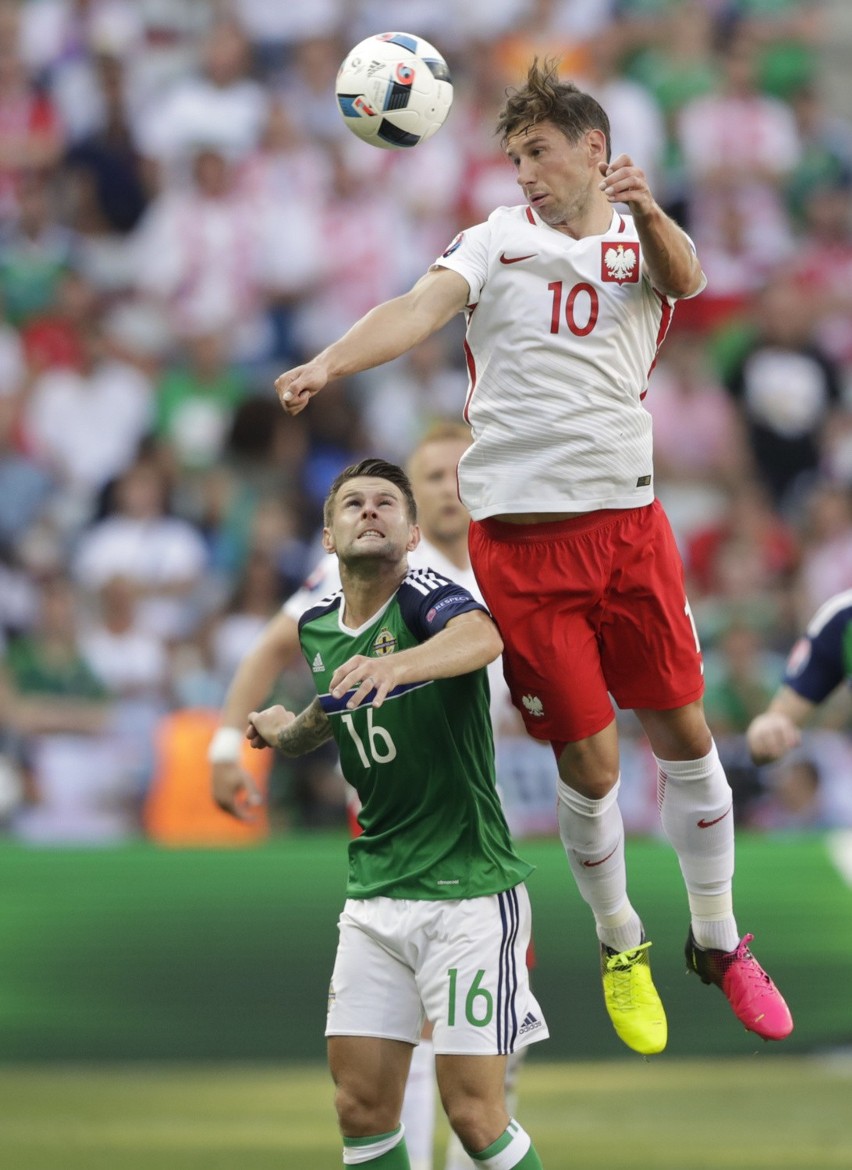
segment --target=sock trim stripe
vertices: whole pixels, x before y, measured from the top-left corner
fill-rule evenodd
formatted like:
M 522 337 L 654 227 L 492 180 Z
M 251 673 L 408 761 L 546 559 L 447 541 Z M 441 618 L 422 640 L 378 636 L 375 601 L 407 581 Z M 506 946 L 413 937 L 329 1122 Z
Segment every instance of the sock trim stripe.
M 343 1136 L 342 1140 L 345 1147 L 358 1148 L 381 1143 L 401 1134 L 402 1125 L 387 1133 L 368 1136 L 360 1138 L 355 1138 Z

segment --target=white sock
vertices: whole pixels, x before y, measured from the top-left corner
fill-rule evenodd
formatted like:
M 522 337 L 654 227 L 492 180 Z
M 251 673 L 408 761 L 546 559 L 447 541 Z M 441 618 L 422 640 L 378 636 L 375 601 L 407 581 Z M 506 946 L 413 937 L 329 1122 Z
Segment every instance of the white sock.
M 573 874 L 581 895 L 593 911 L 599 940 L 619 952 L 637 946 L 641 939 L 642 925 L 627 896 L 623 822 L 617 800 L 620 778 L 608 794 L 597 800 L 583 796 L 560 780 L 557 785 L 559 833 Z
M 715 743 L 705 757 L 692 761 L 669 761 L 658 759 L 658 796 L 662 826 L 677 855 L 687 890 L 695 940 L 700 946 L 727 951 L 735 949 L 739 940 L 732 904 L 732 881 L 734 869 L 734 834 L 732 793 L 720 761 Z
M 413 1049 L 410 1069 L 406 1085 L 401 1115 L 412 1170 L 432 1170 L 433 1148 L 435 1121 L 435 1055 L 432 1039 L 424 1039 Z

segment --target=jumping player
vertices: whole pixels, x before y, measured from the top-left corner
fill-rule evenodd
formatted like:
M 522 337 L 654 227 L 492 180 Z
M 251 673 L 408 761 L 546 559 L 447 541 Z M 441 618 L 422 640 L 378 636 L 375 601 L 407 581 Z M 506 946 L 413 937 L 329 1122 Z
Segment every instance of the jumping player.
M 706 982 L 719 985 L 743 1026 L 766 1039 L 781 1039 L 793 1029 L 788 1006 L 740 936 L 733 910 L 734 831 L 731 792 L 704 715 L 701 653 L 684 589 L 682 566 L 668 521 L 654 494 L 650 416 L 642 405 L 649 375 L 678 299 L 697 295 L 706 283 L 691 241 L 656 203 L 642 170 L 625 153 L 610 161 L 609 120 L 598 102 L 535 61 L 524 86 L 508 97 L 497 126 L 526 205 L 496 210 L 486 222 L 460 234 L 410 292 L 375 308 L 313 360 L 281 375 L 275 385 L 284 409 L 295 415 L 330 381 L 394 359 L 463 311 L 470 389 L 464 411 L 474 438 L 459 467 L 460 494 L 472 516 L 470 547 L 473 569 L 505 642 L 503 670 L 530 734 L 551 742 L 557 757 L 560 835 L 581 894 L 593 910 L 600 949 L 605 1002 L 616 1031 L 627 1045 L 642 1053 L 659 1052 L 666 1043 L 667 1023 L 651 977 L 644 927 L 627 894 L 623 823 L 618 805 L 619 753 L 612 701 L 635 710 L 657 759 L 662 826 L 678 857 L 691 909 L 686 964 Z

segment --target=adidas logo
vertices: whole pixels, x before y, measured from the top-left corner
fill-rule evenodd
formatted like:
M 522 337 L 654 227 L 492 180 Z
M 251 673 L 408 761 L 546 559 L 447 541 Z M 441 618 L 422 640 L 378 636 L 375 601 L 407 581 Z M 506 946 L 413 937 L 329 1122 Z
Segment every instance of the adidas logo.
M 312 671 L 315 673 L 319 673 L 324 671 L 325 667 L 320 653 L 318 651 L 313 660 L 312 667 Z
M 518 1033 L 519 1035 L 523 1035 L 542 1026 L 542 1021 L 537 1018 L 532 1012 L 528 1012 L 525 1017 Z

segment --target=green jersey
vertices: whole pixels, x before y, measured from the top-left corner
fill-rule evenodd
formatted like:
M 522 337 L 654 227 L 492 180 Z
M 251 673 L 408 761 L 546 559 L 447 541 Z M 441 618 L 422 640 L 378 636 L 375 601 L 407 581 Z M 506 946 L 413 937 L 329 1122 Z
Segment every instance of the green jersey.
M 364 832 L 350 842 L 347 895 L 358 899 L 379 896 L 424 900 L 471 898 L 503 892 L 524 880 L 532 870 L 514 851 L 496 788 L 487 673 L 484 668 L 460 676 L 395 687 L 376 711 L 368 701 L 350 712 L 345 707 L 351 693 L 337 700 L 329 694 L 329 682 L 336 668 L 355 655 L 380 657 L 414 647 L 441 631 L 454 616 L 483 607 L 464 589 L 428 569 L 411 569 L 397 591 L 376 615 L 357 630 L 343 625 L 343 596 L 340 590 L 305 612 L 300 620 L 300 643 L 338 746 L 343 774 L 357 791 L 362 805 L 358 820 Z

